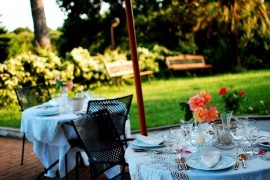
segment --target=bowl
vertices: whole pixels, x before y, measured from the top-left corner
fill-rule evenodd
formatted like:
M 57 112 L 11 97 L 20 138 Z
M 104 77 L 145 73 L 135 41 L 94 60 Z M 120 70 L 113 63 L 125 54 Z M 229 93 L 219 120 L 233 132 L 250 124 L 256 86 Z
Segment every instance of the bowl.
M 72 98 L 71 101 L 71 106 L 74 111 L 81 111 L 83 108 L 84 102 L 84 98 Z

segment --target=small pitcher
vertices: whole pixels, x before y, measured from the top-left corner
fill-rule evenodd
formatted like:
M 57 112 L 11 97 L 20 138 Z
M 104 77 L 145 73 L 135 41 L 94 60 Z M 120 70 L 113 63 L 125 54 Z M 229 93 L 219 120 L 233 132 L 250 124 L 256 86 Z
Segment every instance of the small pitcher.
M 235 147 L 234 142 L 233 144 L 232 138 L 230 134 L 231 123 L 232 113 L 234 112 L 230 111 L 226 111 L 228 112 L 225 112 L 220 115 L 222 124 L 221 124 L 217 122 L 213 124 L 213 126 L 215 130 L 215 141 L 214 145 L 218 148 L 223 149 L 231 149 Z

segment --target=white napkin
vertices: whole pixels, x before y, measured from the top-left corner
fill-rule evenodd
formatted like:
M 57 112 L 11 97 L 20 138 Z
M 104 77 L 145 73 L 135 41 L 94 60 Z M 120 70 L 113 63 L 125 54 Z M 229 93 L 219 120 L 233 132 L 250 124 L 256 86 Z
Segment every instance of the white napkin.
M 211 152 L 203 153 L 201 156 L 201 158 L 203 162 L 204 163 L 210 168 L 214 167 L 219 161 L 221 156 L 221 153 L 218 151 L 215 151 Z
M 152 145 L 160 145 L 164 143 L 165 142 L 161 139 L 154 138 L 142 135 L 138 134 L 140 135 L 137 135 L 137 139 L 147 144 Z

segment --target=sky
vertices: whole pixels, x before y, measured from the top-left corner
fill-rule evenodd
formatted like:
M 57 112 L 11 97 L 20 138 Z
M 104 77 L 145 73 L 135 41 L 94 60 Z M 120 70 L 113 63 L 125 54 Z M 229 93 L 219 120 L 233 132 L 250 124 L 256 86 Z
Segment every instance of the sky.
M 32 17 L 30 4 L 30 0 L 0 0 L 0 22 L 2 22 L 1 26 L 4 26 L 8 31 L 12 31 L 17 28 L 20 27 L 27 27 L 31 29 L 33 32 L 33 21 Z M 56 0 L 43 0 L 43 2 L 45 13 L 47 25 L 50 28 L 55 30 L 57 28 L 62 26 L 64 21 L 64 15 L 60 10 L 57 4 L 56 5 Z

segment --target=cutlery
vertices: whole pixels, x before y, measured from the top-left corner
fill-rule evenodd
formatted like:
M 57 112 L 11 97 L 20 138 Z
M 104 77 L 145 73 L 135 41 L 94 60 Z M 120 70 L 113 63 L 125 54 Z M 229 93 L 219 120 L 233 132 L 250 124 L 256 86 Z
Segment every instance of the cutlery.
M 244 168 L 246 168 L 246 164 L 245 159 L 246 161 L 247 157 L 245 154 L 240 154 L 239 156 L 239 160 L 241 160 Z
M 189 168 L 187 164 L 186 165 L 186 161 L 185 157 L 182 156 L 180 159 L 180 160 L 183 165 L 185 170 L 189 170 Z
M 178 164 L 178 168 L 179 170 L 183 170 L 182 164 L 181 163 L 179 159 L 177 159 L 176 162 Z
M 158 154 L 162 154 L 163 152 L 163 150 L 157 150 L 143 149 L 133 149 L 134 152 L 152 152 Z
M 234 170 L 238 170 L 239 165 L 240 161 L 238 157 L 237 159 L 234 167 Z

